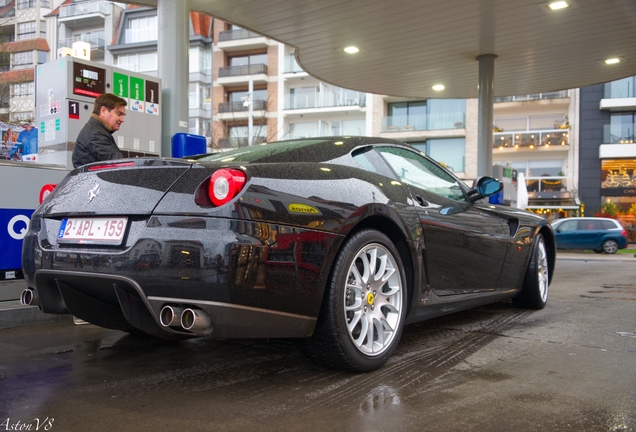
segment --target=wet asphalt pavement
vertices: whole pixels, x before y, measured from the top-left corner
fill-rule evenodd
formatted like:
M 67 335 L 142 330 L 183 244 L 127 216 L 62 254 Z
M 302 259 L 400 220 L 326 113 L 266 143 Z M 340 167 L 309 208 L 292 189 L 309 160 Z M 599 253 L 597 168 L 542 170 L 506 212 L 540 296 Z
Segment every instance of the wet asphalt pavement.
M 207 339 L 174 342 L 138 337 L 89 325 L 74 325 L 70 320 L 32 324 L 19 328 L 0 330 L 0 429 L 67 431 L 557 431 L 636 431 L 636 260 L 588 260 L 577 258 L 559 260 L 547 308 L 541 311 L 520 310 L 504 302 L 413 325 L 407 326 L 397 351 L 383 368 L 367 374 L 349 374 L 319 367 L 302 356 L 292 340 L 259 340 L 223 341 Z

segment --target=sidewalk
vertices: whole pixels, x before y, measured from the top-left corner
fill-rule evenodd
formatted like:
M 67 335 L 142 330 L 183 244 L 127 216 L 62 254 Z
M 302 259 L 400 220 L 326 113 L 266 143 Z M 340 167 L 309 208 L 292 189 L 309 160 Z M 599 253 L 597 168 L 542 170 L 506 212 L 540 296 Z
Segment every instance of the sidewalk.
M 615 261 L 636 262 L 636 244 L 628 244 L 627 249 L 631 253 L 624 253 L 626 250 L 621 250 L 622 253 L 611 254 L 595 253 L 593 251 L 561 249 L 557 250 L 557 259 L 572 260 L 599 261 Z

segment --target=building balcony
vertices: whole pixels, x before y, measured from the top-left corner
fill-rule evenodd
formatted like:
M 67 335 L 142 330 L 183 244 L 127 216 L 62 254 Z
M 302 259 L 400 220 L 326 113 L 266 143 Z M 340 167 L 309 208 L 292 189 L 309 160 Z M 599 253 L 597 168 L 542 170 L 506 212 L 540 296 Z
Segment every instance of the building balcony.
M 612 99 L 616 98 L 620 99 L 625 98 L 636 98 L 636 91 L 635 87 L 636 83 L 636 76 L 625 78 L 620 80 L 609 82 L 604 84 L 604 99 Z
M 632 144 L 636 142 L 636 135 L 635 128 L 636 124 L 608 124 L 604 125 L 603 144 Z
M 254 83 L 266 83 L 268 80 L 268 68 L 266 64 L 251 64 L 253 65 L 231 66 L 223 67 L 219 68 L 217 82 L 222 85 L 231 84 L 244 83 L 248 81 L 248 77 L 251 76 Z
M 636 158 L 636 139 L 635 124 L 621 124 L 617 125 L 607 124 L 604 127 L 603 143 L 599 148 L 599 158 L 603 159 L 622 158 Z
M 105 46 L 105 40 L 103 31 L 99 32 L 86 34 L 81 34 L 73 36 L 74 37 L 59 40 L 58 43 L 60 48 L 65 47 L 72 48 L 73 43 L 79 41 L 86 42 L 90 44 L 92 50 L 100 49 L 103 50 Z
M 242 29 L 237 29 L 235 30 L 223 31 L 219 33 L 219 37 L 217 43 L 217 47 L 222 50 L 228 52 L 243 50 L 248 50 L 266 47 L 268 44 L 266 38 L 256 33 Z
M 260 35 L 247 30 L 241 29 L 225 31 L 219 32 L 219 37 L 218 41 L 223 42 L 237 40 L 241 40 L 250 38 L 263 37 Z
M 382 117 L 381 132 L 384 133 L 413 132 L 418 131 L 461 129 L 465 129 L 465 112 L 454 112 L 438 114 L 432 114 L 417 116 L 413 115 L 393 116 Z
M 527 189 L 529 196 L 531 193 L 534 198 L 545 198 L 550 197 L 554 198 L 558 197 L 565 198 L 569 198 L 571 193 L 567 191 L 567 176 L 552 176 L 532 177 L 530 176 L 525 179 Z M 568 194 L 564 197 L 563 193 Z
M 83 2 L 74 2 L 60 7 L 59 14 L 59 22 L 64 24 L 69 28 L 82 28 L 103 26 L 105 17 L 110 14 L 111 6 L 110 2 L 104 1 L 87 1 Z
M 249 107 L 243 102 L 224 102 L 218 104 L 218 113 L 226 113 L 245 112 L 249 112 Z M 266 110 L 267 106 L 267 102 L 263 100 L 254 100 L 252 110 L 255 111 L 259 111 Z
M 601 99 L 599 108 L 600 110 L 615 111 L 631 111 L 636 110 L 636 97 L 626 97 L 624 98 L 607 98 Z
M 494 141 L 493 148 L 503 150 L 509 149 L 514 150 L 545 150 L 552 149 L 552 150 L 569 148 L 569 142 L 568 140 L 569 132 L 562 129 L 551 129 L 553 130 L 533 131 L 499 132 L 494 134 Z
M 511 102 L 515 102 L 532 101 L 546 99 L 559 99 L 568 97 L 568 91 L 558 91 L 556 92 L 541 93 L 535 94 L 517 96 L 499 97 L 495 97 L 494 100 L 495 103 Z
M 284 74 L 291 74 L 306 73 L 298 64 L 297 62 L 294 54 L 290 54 L 292 55 L 287 55 L 284 60 Z
M 366 107 L 366 93 L 347 90 L 340 94 L 326 93 L 319 93 L 295 95 L 286 95 L 284 102 L 284 110 L 307 110 L 341 108 L 347 110 L 358 107 Z
M 603 98 L 600 102 L 600 110 L 619 111 L 636 110 L 636 77 L 633 76 L 604 84 L 604 93 Z
M 60 19 L 64 18 L 97 13 L 107 15 L 110 9 L 108 1 L 84 1 L 61 6 L 59 12 L 59 17 Z

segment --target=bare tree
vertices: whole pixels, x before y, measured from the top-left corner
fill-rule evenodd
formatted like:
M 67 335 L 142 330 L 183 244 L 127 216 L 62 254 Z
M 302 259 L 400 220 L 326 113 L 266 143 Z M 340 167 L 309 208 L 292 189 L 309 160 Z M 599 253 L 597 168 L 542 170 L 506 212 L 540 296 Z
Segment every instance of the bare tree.
M 248 145 L 247 129 L 248 127 L 248 116 L 249 107 L 243 102 L 224 102 L 218 105 L 219 111 L 215 117 L 213 127 L 213 140 L 212 144 L 213 150 L 220 150 L 238 147 L 244 147 Z M 268 135 L 267 115 L 269 104 L 269 96 L 266 100 L 256 100 L 252 101 L 253 133 L 253 144 L 257 144 L 271 140 L 276 138 L 276 132 Z

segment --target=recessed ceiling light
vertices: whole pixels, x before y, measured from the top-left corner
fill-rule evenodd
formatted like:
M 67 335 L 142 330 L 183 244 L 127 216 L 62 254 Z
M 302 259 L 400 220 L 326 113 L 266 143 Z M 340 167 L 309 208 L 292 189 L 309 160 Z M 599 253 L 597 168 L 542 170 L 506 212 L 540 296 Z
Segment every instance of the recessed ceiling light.
M 548 4 L 548 8 L 552 10 L 557 10 L 564 9 L 570 7 L 570 3 L 566 1 L 555 1 Z
M 578 4 L 576 0 L 554 0 L 539 4 L 537 5 L 547 14 L 551 14 L 557 11 L 567 9 L 571 9 L 578 8 Z
M 441 91 L 445 89 L 445 86 L 441 84 L 437 84 L 432 86 L 432 89 L 436 91 Z
M 621 62 L 621 59 L 619 58 L 610 58 L 608 59 L 604 60 L 605 64 L 609 65 L 616 64 Z
M 354 54 L 359 52 L 360 51 L 358 47 L 354 46 L 349 46 L 344 48 L 344 52 L 348 53 L 349 54 Z

